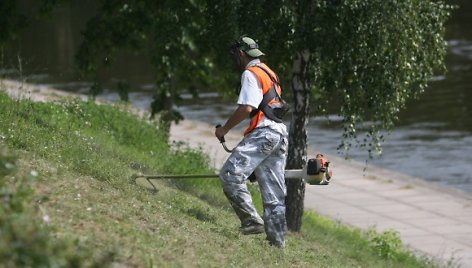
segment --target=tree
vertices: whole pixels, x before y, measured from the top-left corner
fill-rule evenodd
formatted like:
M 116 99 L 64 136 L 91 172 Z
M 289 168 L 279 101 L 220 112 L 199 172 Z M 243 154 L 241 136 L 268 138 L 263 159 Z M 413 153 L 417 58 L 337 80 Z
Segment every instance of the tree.
M 343 119 L 343 140 L 340 146 L 347 150 L 355 143 L 367 150 L 371 157 L 373 152 L 381 152 L 381 144 L 383 137 L 381 130 L 391 131 L 398 118 L 398 113 L 405 105 L 406 100 L 417 97 L 423 92 L 435 71 L 445 72 L 444 59 L 446 45 L 444 40 L 445 24 L 450 8 L 441 1 L 388 1 L 374 0 L 368 1 L 350 0 L 348 1 L 320 1 L 313 5 L 311 37 L 308 41 L 312 46 L 308 48 L 309 77 L 302 77 L 302 81 L 312 81 L 311 88 L 315 94 L 315 100 L 321 102 L 320 108 L 325 109 L 327 103 L 335 101 L 341 103 L 339 112 Z M 358 135 L 359 130 L 365 130 L 365 134 Z
M 201 9 L 202 5 L 199 0 L 173 1 L 125 1 L 102 0 L 96 16 L 89 21 L 83 33 L 84 40 L 77 54 L 77 62 L 82 74 L 96 80 L 96 88 L 100 88 L 98 79 L 96 75 L 99 68 L 113 64 L 117 56 L 118 51 L 127 50 L 137 54 L 146 55 L 155 73 L 156 92 L 151 106 L 152 116 L 159 113 L 165 127 L 169 129 L 171 121 L 177 121 L 183 117 L 174 108 L 174 103 L 180 99 L 179 93 L 181 89 L 194 89 L 212 84 L 219 85 L 218 75 L 208 75 L 221 72 L 216 69 L 205 52 L 204 40 L 201 36 L 202 29 L 205 25 Z
M 406 100 L 418 97 L 424 90 L 435 71 L 445 72 L 444 59 L 446 45 L 444 40 L 445 24 L 451 9 L 443 0 L 417 1 L 350 0 L 338 1 L 327 0 L 273 1 L 249 1 L 241 0 L 239 8 L 241 30 L 262 39 L 263 46 L 270 58 L 275 60 L 275 68 L 288 74 L 292 92 L 294 114 L 291 119 L 287 168 L 302 168 L 306 154 L 306 127 L 310 112 L 324 112 L 329 105 L 337 104 L 339 108 L 338 113 L 342 117 L 343 137 L 340 148 L 347 150 L 355 144 L 366 149 L 370 158 L 374 152 L 381 152 L 382 130 L 391 131 L 397 119 L 398 113 L 405 105 Z M 286 202 L 288 227 L 294 231 L 300 231 L 305 189 L 305 184 L 300 180 L 287 181 L 288 191 Z M 279 60 L 291 60 L 292 69 L 284 62 Z
M 178 89 L 203 81 L 216 81 L 229 88 L 231 70 L 227 66 L 227 51 L 223 48 L 241 33 L 246 33 L 258 39 L 261 46 L 269 56 L 269 64 L 286 79 L 285 85 L 291 88 L 294 112 L 291 121 L 287 168 L 302 168 L 307 153 L 306 136 L 306 127 L 310 113 L 323 112 L 334 103 L 339 107 L 338 113 L 342 117 L 343 138 L 339 147 L 347 150 L 354 144 L 365 148 L 371 157 L 374 152 L 381 152 L 382 130 L 391 131 L 394 126 L 399 110 L 404 107 L 406 100 L 420 96 L 435 71 L 444 71 L 443 59 L 445 54 L 444 25 L 451 8 L 442 0 L 407 0 L 403 1 L 365 0 L 307 0 L 289 1 L 285 0 L 261 1 L 237 0 L 227 1 L 205 0 L 154 3 L 146 0 L 131 2 L 102 0 L 102 7 L 85 32 L 85 40 L 78 57 L 86 60 L 81 63 L 82 70 L 95 71 L 97 54 L 110 63 L 116 49 L 122 47 L 150 54 L 156 73 L 156 81 L 159 90 L 155 98 L 154 111 L 171 110 L 173 101 L 178 98 Z M 305 187 L 303 180 L 288 181 L 287 218 L 289 230 L 300 231 Z
M 404 108 L 406 100 L 419 96 L 424 90 L 435 71 L 445 71 L 444 58 L 446 45 L 444 40 L 445 24 L 450 8 L 442 1 L 383 1 L 379 0 L 363 1 L 358 0 L 334 1 L 314 1 L 297 12 L 299 17 L 303 17 L 307 24 L 300 25 L 300 29 L 307 29 L 307 33 L 302 33 L 302 39 L 306 40 L 307 47 L 300 47 L 304 54 L 300 53 L 300 88 L 295 83 L 293 90 L 304 92 L 309 88 L 320 105 L 318 111 L 326 108 L 328 103 L 338 102 L 340 107 L 339 113 L 343 119 L 343 140 L 340 146 L 347 150 L 355 143 L 366 149 L 371 157 L 373 152 L 381 152 L 381 144 L 383 137 L 381 130 L 392 131 L 400 109 Z M 302 205 L 296 193 L 288 198 L 288 204 L 294 198 Z M 306 137 L 299 135 L 302 140 L 296 144 L 306 146 Z M 295 214 L 293 219 L 288 218 L 288 222 L 301 218 L 301 214 Z M 290 133 L 300 133 L 306 131 L 292 128 Z M 296 105 L 305 108 L 311 106 L 304 103 L 298 104 L 295 97 Z M 299 230 L 300 226 L 291 225 L 294 230 Z M 358 135 L 359 130 L 364 130 L 366 134 Z M 295 184 L 294 189 L 301 188 Z

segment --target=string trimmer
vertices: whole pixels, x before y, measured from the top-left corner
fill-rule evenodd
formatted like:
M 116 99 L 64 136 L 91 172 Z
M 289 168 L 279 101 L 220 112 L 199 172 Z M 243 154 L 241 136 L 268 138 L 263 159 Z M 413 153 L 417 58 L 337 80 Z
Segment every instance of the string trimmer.
M 284 171 L 285 179 L 303 179 L 307 183 L 311 185 L 328 185 L 332 177 L 332 172 L 329 166 L 330 162 L 321 154 L 317 154 L 315 158 L 308 159 L 305 166 L 301 169 L 289 169 Z M 171 179 L 211 179 L 218 178 L 219 174 L 196 174 L 174 175 L 156 175 L 136 174 L 132 176 L 136 184 L 138 179 L 144 179 L 152 186 L 154 190 L 158 190 L 152 182 L 152 180 Z M 224 149 L 228 152 L 232 152 L 234 149 L 230 149 L 226 146 L 224 136 L 220 140 L 220 141 Z

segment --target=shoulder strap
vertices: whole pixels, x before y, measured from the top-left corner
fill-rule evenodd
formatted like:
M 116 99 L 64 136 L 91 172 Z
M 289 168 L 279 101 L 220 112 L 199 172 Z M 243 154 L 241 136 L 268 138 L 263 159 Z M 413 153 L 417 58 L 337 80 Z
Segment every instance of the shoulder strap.
M 270 73 L 268 69 L 260 64 L 258 64 L 254 65 L 262 70 L 268 75 L 272 82 L 273 82 L 279 85 L 279 79 L 277 75 L 275 74 L 274 73 L 275 77 Z
M 278 85 L 280 87 L 279 79 L 277 75 L 274 72 L 275 78 L 268 69 L 269 68 L 267 68 L 260 64 L 257 64 L 253 66 L 256 67 L 257 67 L 264 71 L 269 77 L 273 83 Z M 275 86 L 272 86 L 264 95 L 264 96 L 268 94 L 269 92 L 273 90 L 275 92 L 275 96 L 272 97 L 269 101 L 275 98 L 276 98 L 279 100 L 281 100 L 282 99 L 277 90 L 275 90 Z M 254 71 L 253 73 L 255 74 Z M 259 107 L 261 107 L 260 105 Z M 268 101 L 267 102 L 268 104 Z
M 267 68 L 259 64 L 255 65 L 255 66 L 259 68 L 265 72 L 269 77 L 274 84 L 272 86 L 263 96 L 263 98 L 257 109 L 252 111 L 250 115 L 250 117 L 252 117 L 256 115 L 258 111 L 263 111 L 266 116 L 267 116 L 266 111 L 266 107 L 271 100 L 275 99 L 282 100 L 281 96 L 279 94 L 276 89 L 276 85 L 280 86 L 279 85 L 279 80 L 277 75 L 275 75 L 275 77 L 271 74 Z M 271 115 L 270 119 L 274 120 Z

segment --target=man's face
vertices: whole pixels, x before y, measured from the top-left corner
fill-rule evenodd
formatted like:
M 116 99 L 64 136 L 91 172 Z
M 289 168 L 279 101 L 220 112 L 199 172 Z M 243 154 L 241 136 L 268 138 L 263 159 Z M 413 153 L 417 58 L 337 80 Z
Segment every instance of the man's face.
M 244 59 L 243 54 L 245 53 L 238 49 L 237 49 L 233 52 L 235 53 L 231 53 L 232 55 L 233 61 L 235 65 L 239 71 L 244 70 L 245 66 L 244 65 Z

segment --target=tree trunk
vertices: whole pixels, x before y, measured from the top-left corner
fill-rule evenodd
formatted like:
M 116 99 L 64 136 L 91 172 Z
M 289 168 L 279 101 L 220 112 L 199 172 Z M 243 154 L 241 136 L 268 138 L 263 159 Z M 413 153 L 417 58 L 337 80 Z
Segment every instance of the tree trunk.
M 176 85 L 175 76 L 168 74 L 167 79 L 160 83 L 154 96 L 151 105 L 151 114 L 150 119 L 154 118 L 156 114 L 159 114 L 159 126 L 165 134 L 167 141 L 169 138 L 172 121 L 176 120 L 173 109 L 176 91 Z
M 308 71 L 308 56 L 304 53 L 299 53 L 298 57 L 294 62 L 292 77 L 292 90 L 294 100 L 292 118 L 289 131 L 289 142 L 288 155 L 286 169 L 300 169 L 305 165 L 307 152 L 307 148 L 306 139 L 307 141 L 306 127 L 308 120 L 310 96 L 310 89 L 307 77 Z M 305 182 L 301 179 L 296 180 L 287 180 L 286 215 L 287 225 L 289 230 L 299 232 L 301 227 L 304 208 Z

